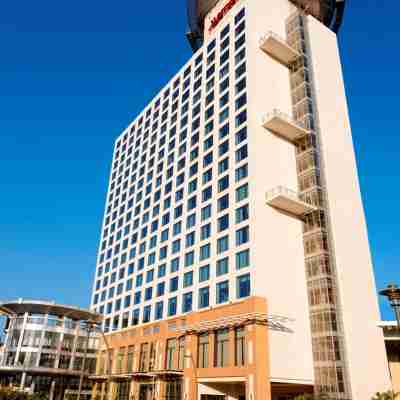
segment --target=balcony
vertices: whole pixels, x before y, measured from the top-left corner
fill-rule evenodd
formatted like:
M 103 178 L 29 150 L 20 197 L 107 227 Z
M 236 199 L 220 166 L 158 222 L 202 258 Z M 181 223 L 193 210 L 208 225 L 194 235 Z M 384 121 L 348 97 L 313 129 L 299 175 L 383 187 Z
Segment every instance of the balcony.
M 296 122 L 288 115 L 276 109 L 274 109 L 263 117 L 262 122 L 262 126 L 272 132 L 282 137 L 291 142 L 293 142 L 298 139 L 308 134 L 310 132 L 304 128 Z
M 270 56 L 286 66 L 288 66 L 297 59 L 300 55 L 295 49 L 288 45 L 286 41 L 271 31 L 269 31 L 259 40 L 259 44 L 261 49 Z
M 300 217 L 307 213 L 314 211 L 316 207 L 312 205 L 301 200 L 297 192 L 281 186 L 279 186 L 267 192 L 266 197 L 266 201 L 269 206 L 273 207 L 286 212 L 295 216 Z

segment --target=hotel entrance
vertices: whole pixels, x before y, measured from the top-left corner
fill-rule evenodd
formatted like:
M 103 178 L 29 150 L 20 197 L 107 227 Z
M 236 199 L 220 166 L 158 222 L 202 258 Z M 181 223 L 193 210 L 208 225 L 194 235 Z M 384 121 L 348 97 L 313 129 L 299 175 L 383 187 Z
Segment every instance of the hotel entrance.
M 154 400 L 154 393 L 155 395 L 154 388 L 154 384 L 140 384 L 139 391 L 139 400 Z
M 227 396 L 223 395 L 214 395 L 202 394 L 201 396 L 201 400 L 227 400 Z

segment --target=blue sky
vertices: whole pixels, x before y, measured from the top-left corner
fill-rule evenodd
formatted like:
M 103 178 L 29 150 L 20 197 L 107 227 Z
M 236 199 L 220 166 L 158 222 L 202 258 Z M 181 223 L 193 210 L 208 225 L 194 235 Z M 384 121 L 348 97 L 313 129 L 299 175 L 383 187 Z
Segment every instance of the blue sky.
M 186 29 L 185 0 L 146 2 L 119 0 L 114 2 L 90 0 L 62 2 L 42 1 L 3 2 L 0 17 L 0 144 L 0 299 L 43 298 L 84 306 L 88 305 L 92 275 L 95 267 L 96 253 L 114 139 L 176 71 L 192 55 L 184 36 Z M 398 167 L 400 142 L 398 109 L 400 88 L 399 22 L 400 3 L 392 0 L 349 1 L 340 38 L 340 44 L 361 183 L 378 286 L 382 287 L 389 281 L 400 281 L 400 249 L 397 231 L 400 226 L 398 207 L 400 173 Z M 388 308 L 381 301 L 384 317 L 391 317 Z

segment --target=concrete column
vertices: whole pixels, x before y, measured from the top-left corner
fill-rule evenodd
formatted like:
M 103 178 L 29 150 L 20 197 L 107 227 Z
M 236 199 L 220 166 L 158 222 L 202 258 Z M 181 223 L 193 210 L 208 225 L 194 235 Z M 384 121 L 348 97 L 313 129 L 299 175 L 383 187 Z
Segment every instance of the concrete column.
M 230 328 L 229 331 L 229 367 L 231 367 L 235 366 L 235 355 L 236 351 L 235 346 L 235 330 L 234 328 Z
M 197 366 L 198 335 L 192 334 L 187 334 L 186 337 L 185 360 L 184 367 L 184 372 L 183 391 L 185 400 L 197 400 L 198 385 Z
M 248 373 L 246 385 L 246 398 L 249 400 L 271 400 L 271 386 L 267 377 L 270 376 L 269 367 L 269 359 L 268 328 L 264 325 L 253 324 L 246 327 L 248 362 Z
M 55 387 L 56 381 L 54 380 L 52 380 L 50 388 L 49 396 L 49 400 L 53 400 L 54 399 Z
M 213 368 L 215 363 L 215 332 L 209 332 L 209 353 L 208 368 Z
M 26 372 L 23 372 L 22 375 L 20 385 L 20 389 L 23 390 L 25 386 L 26 376 Z

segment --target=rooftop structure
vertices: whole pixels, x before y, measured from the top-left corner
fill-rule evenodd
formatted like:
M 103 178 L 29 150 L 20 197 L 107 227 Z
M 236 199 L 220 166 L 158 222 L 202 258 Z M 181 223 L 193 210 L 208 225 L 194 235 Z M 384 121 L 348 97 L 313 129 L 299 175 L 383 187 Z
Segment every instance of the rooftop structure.
M 345 5 L 345 0 L 289 0 L 307 14 L 311 15 L 335 32 L 339 30 L 343 17 Z M 187 8 L 189 31 L 187 37 L 192 48 L 195 52 L 201 46 L 204 40 L 205 18 L 217 4 L 219 0 L 187 0 Z M 225 8 L 216 17 L 216 21 L 222 18 L 239 0 L 231 0 L 226 3 Z

